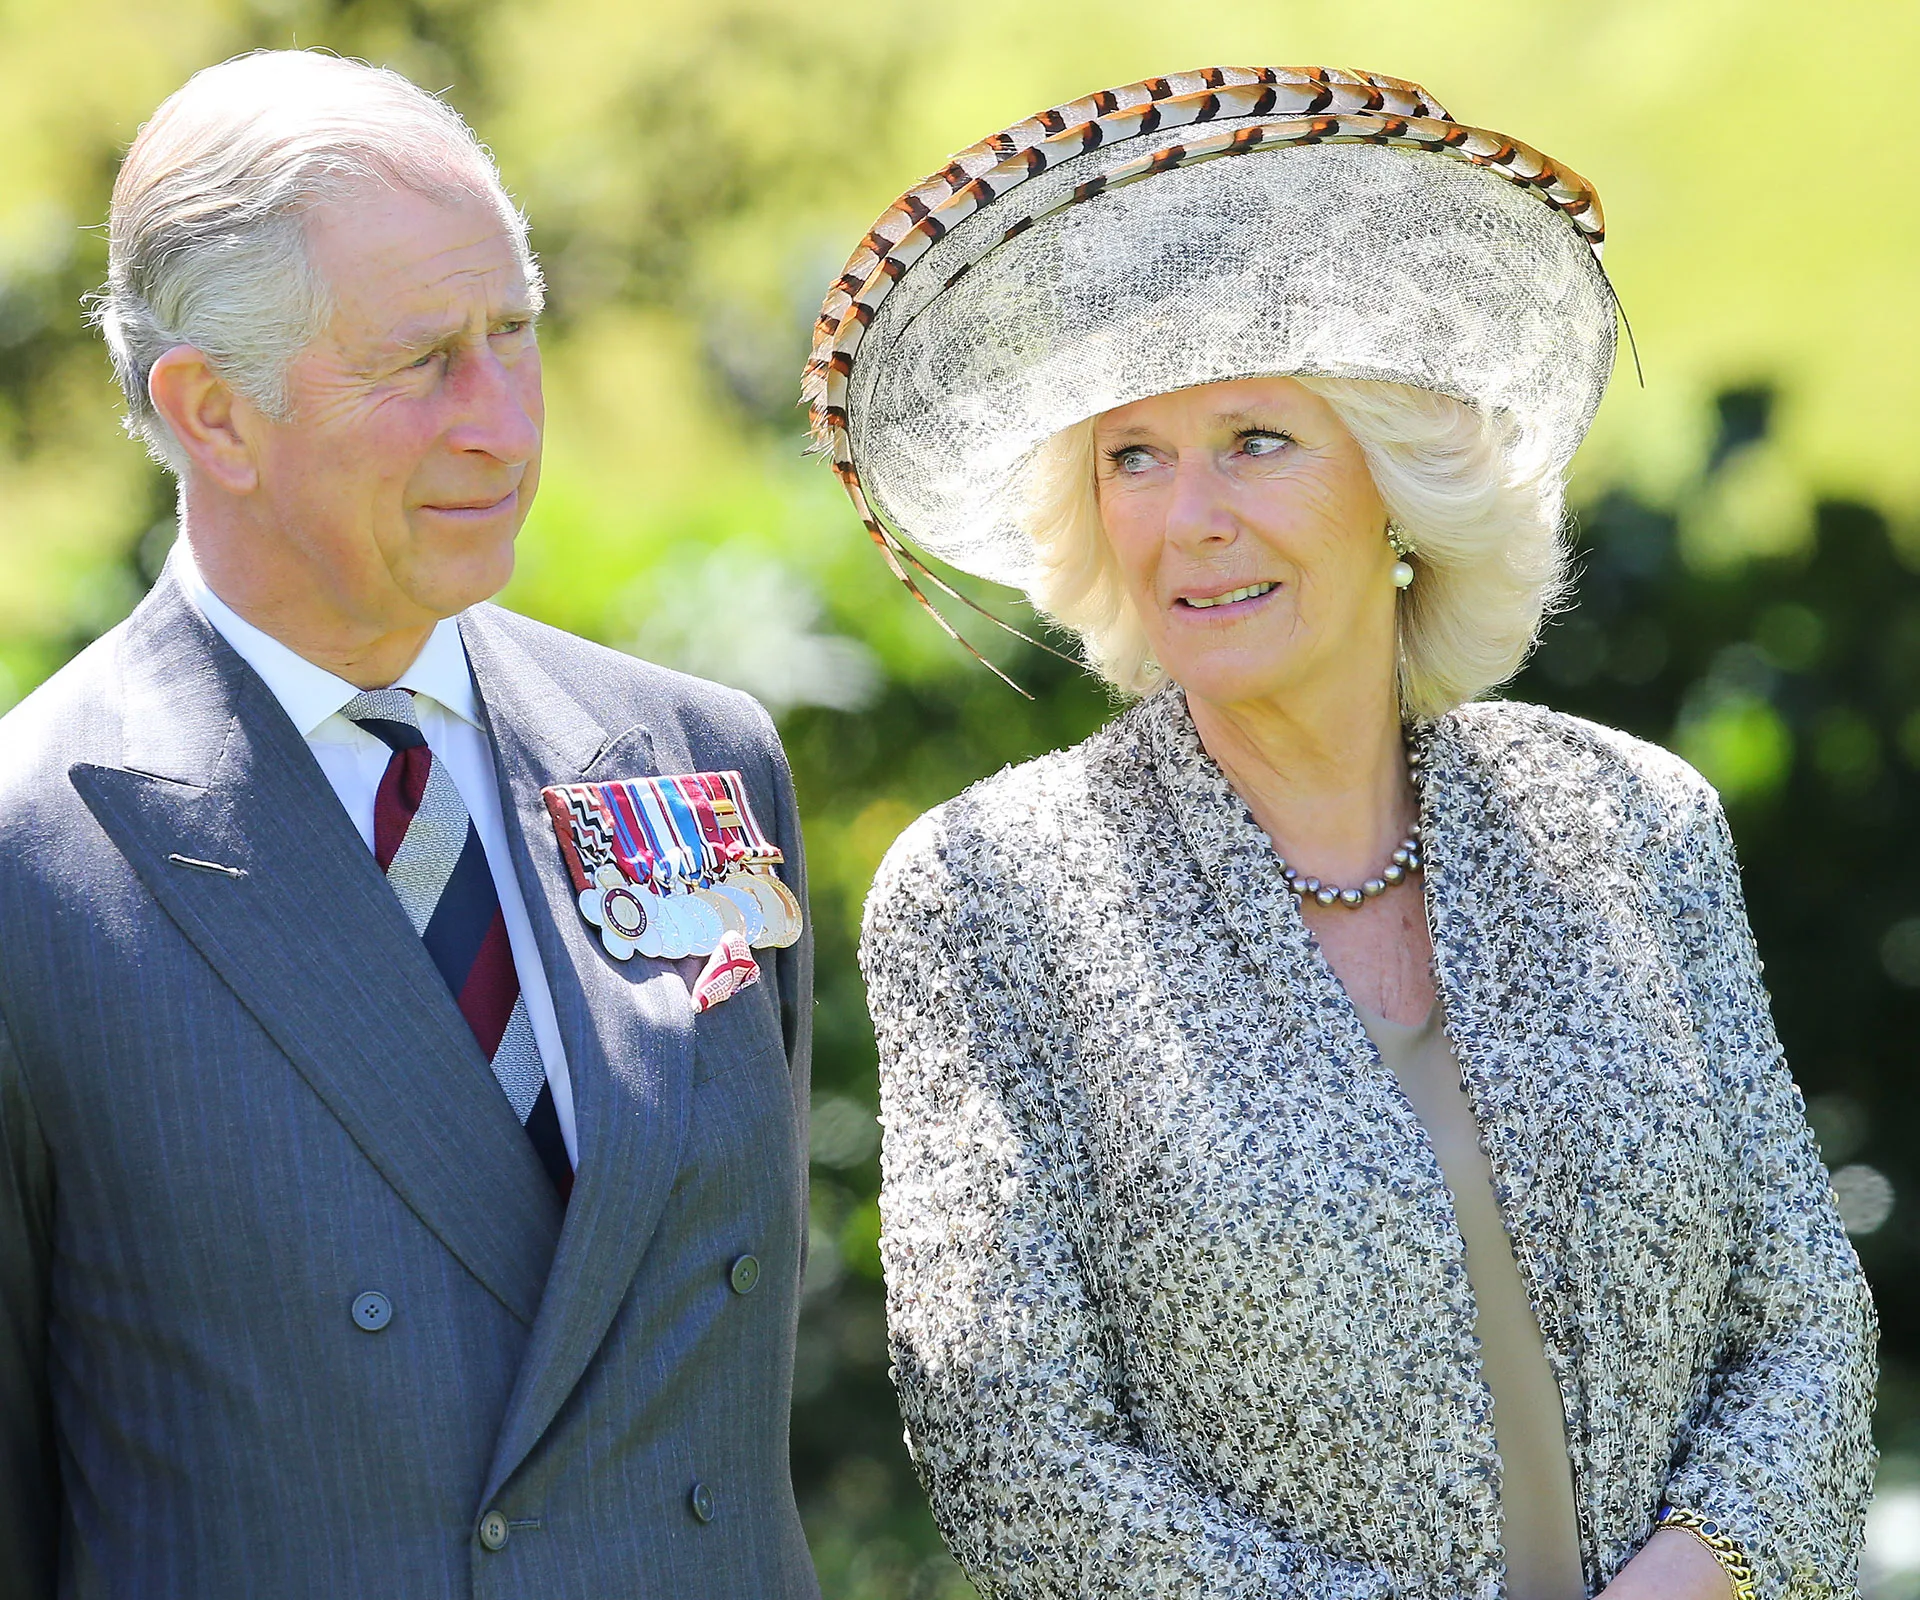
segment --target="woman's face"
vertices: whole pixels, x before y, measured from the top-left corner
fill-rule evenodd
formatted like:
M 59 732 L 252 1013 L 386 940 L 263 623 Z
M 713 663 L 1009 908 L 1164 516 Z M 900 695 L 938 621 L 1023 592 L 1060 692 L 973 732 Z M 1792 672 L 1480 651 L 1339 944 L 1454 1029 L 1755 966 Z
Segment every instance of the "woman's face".
M 1227 707 L 1289 700 L 1319 684 L 1338 692 L 1393 673 L 1396 607 L 1386 512 L 1355 440 L 1327 403 L 1292 378 L 1259 378 L 1212 384 L 1153 397 L 1105 413 L 1095 420 L 1096 490 L 1105 531 L 1158 662 L 1188 693 Z

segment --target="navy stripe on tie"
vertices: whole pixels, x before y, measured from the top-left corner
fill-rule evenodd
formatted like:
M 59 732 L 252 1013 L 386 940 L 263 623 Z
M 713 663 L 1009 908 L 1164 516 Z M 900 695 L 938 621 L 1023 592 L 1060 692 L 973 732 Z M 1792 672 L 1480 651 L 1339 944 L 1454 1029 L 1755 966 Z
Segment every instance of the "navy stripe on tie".
M 384 718 L 367 717 L 355 720 L 357 725 L 386 743 L 390 749 L 397 751 L 424 746 L 427 742 L 421 728 Z
M 477 830 L 470 826 L 458 861 L 421 938 L 456 999 L 464 988 L 468 975 L 484 941 L 498 904 L 497 893 Z

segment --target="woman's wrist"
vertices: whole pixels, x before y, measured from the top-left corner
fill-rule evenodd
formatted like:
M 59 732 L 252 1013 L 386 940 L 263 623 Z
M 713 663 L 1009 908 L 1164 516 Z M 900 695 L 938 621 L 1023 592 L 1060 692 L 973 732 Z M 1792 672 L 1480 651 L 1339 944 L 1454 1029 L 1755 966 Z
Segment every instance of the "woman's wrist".
M 1686 1508 L 1667 1506 L 1661 1512 L 1657 1528 L 1683 1533 L 1694 1539 L 1711 1554 L 1726 1576 L 1735 1600 L 1756 1600 L 1757 1584 L 1755 1572 L 1745 1553 L 1727 1532 L 1711 1519 Z
M 1732 1582 L 1710 1549 L 1681 1528 L 1656 1528 L 1651 1538 L 1603 1591 L 1600 1600 L 1729 1600 L 1733 1593 Z

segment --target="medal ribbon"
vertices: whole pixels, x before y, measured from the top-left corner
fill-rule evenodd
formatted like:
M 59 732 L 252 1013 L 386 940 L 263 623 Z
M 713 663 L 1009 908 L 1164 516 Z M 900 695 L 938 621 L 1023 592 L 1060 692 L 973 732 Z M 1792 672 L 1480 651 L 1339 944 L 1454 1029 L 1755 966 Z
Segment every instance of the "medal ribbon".
M 611 841 L 602 825 L 597 811 L 591 808 L 582 786 L 550 786 L 542 791 L 542 798 L 554 825 L 558 842 L 575 891 L 584 891 L 592 884 L 598 866 L 614 859 Z
M 730 864 L 726 842 L 721 833 L 710 802 L 693 777 L 677 776 L 655 782 L 676 821 L 697 844 L 703 871 L 703 880 L 709 884 L 723 879 Z
M 783 863 L 784 853 L 772 844 L 760 826 L 749 801 L 744 780 L 738 771 L 699 775 L 703 780 L 720 784 L 736 809 L 744 842 L 743 859 L 754 865 L 769 865 Z
M 730 770 L 558 787 L 545 791 L 548 806 L 563 834 L 563 846 L 576 887 L 584 888 L 600 864 L 612 861 L 631 882 L 664 893 L 677 881 L 692 884 L 722 883 L 736 867 L 763 868 L 782 863 L 784 853 L 767 839 L 754 814 L 741 773 Z
M 746 821 L 728 793 L 722 775 L 715 773 L 697 773 L 673 779 L 695 810 L 709 843 L 728 869 L 751 856 L 751 842 L 746 831 Z
M 629 792 L 659 854 L 670 866 L 672 874 L 685 882 L 693 882 L 700 876 L 701 852 L 697 845 L 689 845 L 663 796 L 658 780 L 643 779 L 621 786 Z
M 657 882 L 662 874 L 661 853 L 627 794 L 628 785 L 620 783 L 591 786 L 591 791 L 608 818 L 614 834 L 615 854 L 623 870 L 633 883 L 645 885 Z

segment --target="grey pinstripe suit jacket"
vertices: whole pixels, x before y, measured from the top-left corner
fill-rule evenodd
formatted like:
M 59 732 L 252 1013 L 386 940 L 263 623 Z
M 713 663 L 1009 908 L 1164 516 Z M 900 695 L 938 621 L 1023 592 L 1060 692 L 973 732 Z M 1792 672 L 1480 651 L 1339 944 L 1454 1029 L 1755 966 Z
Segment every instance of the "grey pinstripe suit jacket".
M 543 784 L 678 770 L 739 768 L 804 894 L 791 783 L 771 723 L 746 697 L 645 665 L 488 606 L 463 618 L 462 632 L 495 743 L 505 814 L 570 1060 L 581 1141 L 577 1188 L 565 1214 L 419 940 L 300 738 L 266 688 L 165 577 L 134 615 L 0 722 L 0 1597 L 234 1597 L 813 1597 L 817 1592 L 789 1482 L 787 1414 L 802 1249 L 811 971 L 808 943 L 762 958 L 764 981 L 696 1019 L 682 975 L 664 962 L 608 960 L 580 919 L 538 795 Z M 368 1289 L 392 1301 L 388 1326 L 363 1333 L 349 1308 Z M 732 1290 L 729 1264 L 751 1252 L 764 1270 L 750 1294 Z M 482 1514 L 499 1509 L 511 1526 L 497 1553 L 476 1537 Z M 233 877 L 178 864 L 180 856 L 238 868 Z

